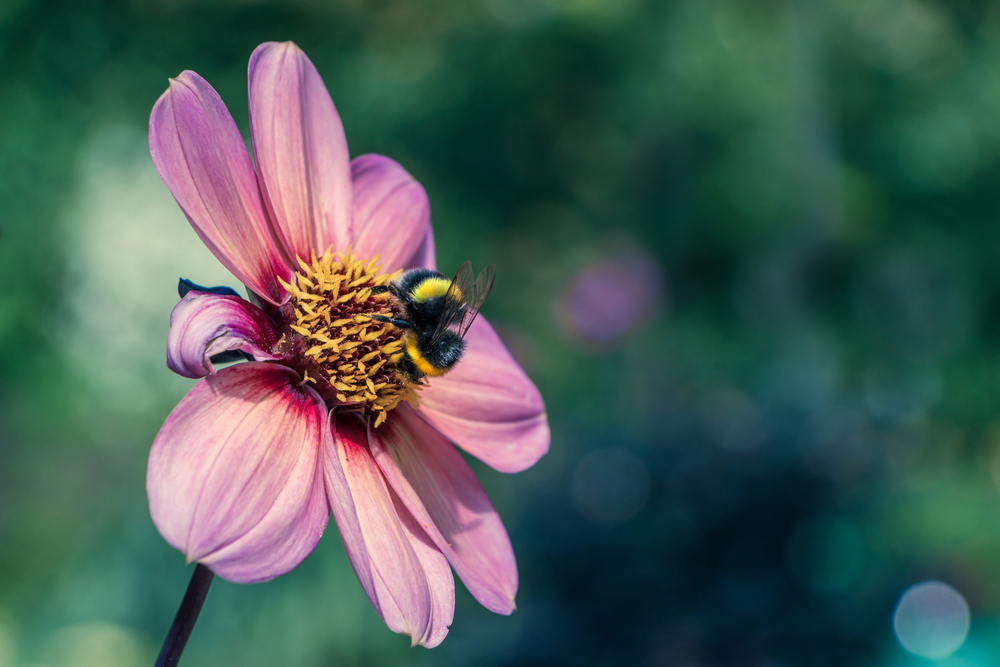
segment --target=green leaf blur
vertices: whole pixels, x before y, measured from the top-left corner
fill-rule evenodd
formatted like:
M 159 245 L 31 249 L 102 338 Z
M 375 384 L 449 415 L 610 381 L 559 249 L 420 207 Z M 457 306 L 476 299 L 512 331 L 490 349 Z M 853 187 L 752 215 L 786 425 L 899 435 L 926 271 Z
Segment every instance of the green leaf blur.
M 196 237 L 151 166 L 146 139 L 149 112 L 171 76 L 194 69 L 216 87 L 247 137 L 246 64 L 252 49 L 265 40 L 295 40 L 317 65 L 343 119 L 352 155 L 381 152 L 401 162 L 430 193 L 440 269 L 447 273 L 464 261 L 499 266 L 496 284 L 484 311 L 544 393 L 553 430 L 552 452 L 528 472 L 510 476 L 473 464 L 509 529 L 522 576 L 517 611 L 509 619 L 485 612 L 460 585 L 452 633 L 437 650 L 414 649 L 380 622 L 355 579 L 333 527 L 297 571 L 254 587 L 215 582 L 182 665 L 917 665 L 893 638 L 893 607 L 907 586 L 936 578 L 958 589 L 972 610 L 972 631 L 953 664 L 991 665 L 1000 660 L 1000 112 L 1000 6 L 985 0 L 89 0 L 0 0 L 0 667 L 128 667 L 152 664 L 192 570 L 159 536 L 149 518 L 144 485 L 148 448 L 165 416 L 192 384 L 165 369 L 164 349 L 177 278 L 237 286 Z

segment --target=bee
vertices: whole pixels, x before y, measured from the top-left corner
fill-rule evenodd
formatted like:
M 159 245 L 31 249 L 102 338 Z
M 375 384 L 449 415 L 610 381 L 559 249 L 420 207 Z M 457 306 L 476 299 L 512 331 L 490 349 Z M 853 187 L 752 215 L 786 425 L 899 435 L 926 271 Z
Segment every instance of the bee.
M 424 268 L 410 269 L 390 284 L 374 287 L 372 294 L 390 293 L 404 311 L 406 319 L 375 315 L 371 318 L 404 329 L 404 355 L 400 365 L 402 372 L 415 382 L 426 376 L 440 376 L 451 370 L 460 360 L 465 348 L 464 337 L 489 294 L 495 278 L 495 265 L 488 265 L 474 281 L 470 262 L 464 262 L 452 280 L 437 271 Z

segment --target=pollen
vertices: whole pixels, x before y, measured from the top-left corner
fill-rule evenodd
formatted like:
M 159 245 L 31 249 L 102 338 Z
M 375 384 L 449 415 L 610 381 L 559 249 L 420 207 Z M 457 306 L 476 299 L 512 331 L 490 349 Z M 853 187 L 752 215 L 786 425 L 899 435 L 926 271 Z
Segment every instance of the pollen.
M 328 250 L 320 257 L 312 256 L 308 263 L 301 259 L 293 284 L 281 283 L 291 294 L 291 300 L 282 308 L 281 315 L 286 327 L 287 361 L 297 369 L 331 406 L 373 415 L 376 427 L 386 420 L 387 414 L 403 400 L 417 408 L 420 384 L 412 382 L 397 368 L 404 355 L 403 332 L 392 325 L 373 320 L 372 316 L 398 317 L 388 293 L 372 294 L 373 287 L 387 284 L 395 275 L 379 274 L 378 256 L 370 260 L 357 259 L 349 249 L 345 254 Z

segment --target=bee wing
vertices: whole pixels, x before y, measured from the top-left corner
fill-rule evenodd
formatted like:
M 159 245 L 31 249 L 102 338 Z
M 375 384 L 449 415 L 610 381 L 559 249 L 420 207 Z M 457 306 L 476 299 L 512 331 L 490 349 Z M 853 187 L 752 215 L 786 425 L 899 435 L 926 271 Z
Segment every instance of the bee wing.
M 460 266 L 445 295 L 442 315 L 430 339 L 430 344 L 433 345 L 439 341 L 443 333 L 456 323 L 461 323 L 467 310 L 467 298 L 475 288 L 471 264 L 468 260 Z
M 492 288 L 496 272 L 496 266 L 492 264 L 486 267 L 479 275 L 474 285 L 468 290 L 464 292 L 466 299 L 462 322 L 459 328 L 459 333 L 463 338 L 471 326 Z M 471 264 L 469 276 L 471 280 Z

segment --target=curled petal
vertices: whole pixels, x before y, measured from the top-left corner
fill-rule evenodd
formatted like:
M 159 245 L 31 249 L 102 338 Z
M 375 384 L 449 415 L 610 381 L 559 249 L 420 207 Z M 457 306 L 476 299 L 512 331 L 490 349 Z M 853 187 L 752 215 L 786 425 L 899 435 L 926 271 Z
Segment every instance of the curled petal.
M 269 42 L 259 46 L 251 56 L 248 73 L 249 101 L 252 139 L 262 193 L 286 252 L 292 260 L 297 256 L 308 261 L 313 250 L 320 256 L 330 244 L 336 249 L 345 249 L 351 242 L 351 204 L 352 192 L 348 148 L 341 121 L 322 79 L 307 56 L 292 42 L 279 43 Z
M 447 633 L 454 612 L 454 581 L 446 560 L 388 487 L 368 448 L 365 424 L 355 416 L 338 416 L 332 439 L 327 444 L 323 458 L 328 499 L 353 568 L 365 592 L 380 616 L 393 631 L 409 635 L 414 643 L 431 647 L 439 644 Z
M 185 554 L 188 561 L 201 561 L 223 578 L 240 583 L 264 581 L 282 575 L 295 567 L 312 551 L 324 531 L 329 518 L 319 457 L 320 442 L 329 438 L 326 408 L 319 396 L 309 387 L 300 387 L 297 373 L 278 364 L 251 362 L 227 368 L 198 382 L 168 417 L 152 445 L 147 474 L 147 490 L 153 521 L 167 542 Z
M 279 305 L 287 294 L 277 280 L 290 281 L 291 274 L 265 214 L 252 164 L 239 130 L 216 91 L 195 72 L 186 71 L 171 81 L 168 89 L 157 101 L 150 118 L 150 152 L 156 169 L 201 239 L 219 260 L 242 282 L 263 298 Z
M 394 409 L 387 421 L 379 429 L 369 428 L 369 441 L 372 453 L 390 486 L 445 556 L 474 597 L 487 608 L 502 615 L 514 611 L 518 580 L 516 563 L 506 530 L 482 487 L 461 455 L 443 436 L 421 419 L 406 404 Z
M 269 317 L 256 306 L 240 298 L 195 291 L 190 291 L 174 308 L 171 314 L 167 346 L 167 367 L 184 377 L 199 378 L 215 372 L 211 357 L 227 350 L 240 350 L 251 355 L 258 361 L 279 359 L 270 352 L 279 338 Z
M 453 442 L 497 470 L 504 472 L 518 472 L 530 467 L 549 450 L 550 434 L 544 403 L 538 390 L 507 350 L 493 328 L 481 315 L 473 324 L 466 336 L 466 351 L 461 361 L 446 375 L 430 379 L 429 386 L 421 392 L 420 415 Z
M 353 250 L 361 257 L 370 257 L 380 254 L 382 271 L 389 274 L 399 269 L 425 265 L 427 252 L 426 244 L 429 240 L 431 258 L 433 262 L 433 240 L 430 234 L 430 208 L 426 192 L 420 184 L 398 163 L 385 156 L 369 154 L 354 159 L 351 163 L 354 192 Z

